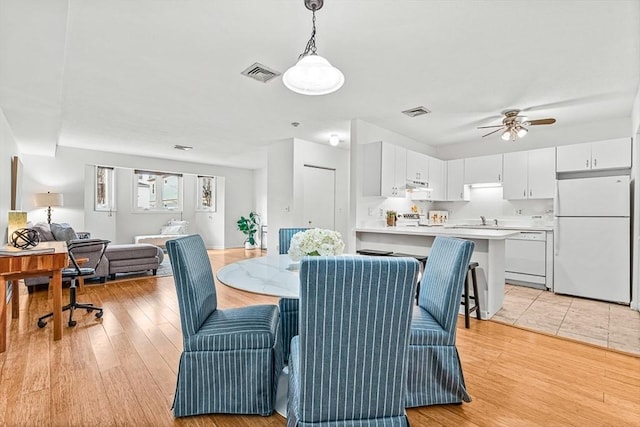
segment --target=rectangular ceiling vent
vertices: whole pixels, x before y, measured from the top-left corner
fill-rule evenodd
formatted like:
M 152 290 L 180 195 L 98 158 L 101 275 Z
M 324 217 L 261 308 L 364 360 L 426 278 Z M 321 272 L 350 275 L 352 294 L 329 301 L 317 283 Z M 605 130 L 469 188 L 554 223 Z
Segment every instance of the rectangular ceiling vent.
M 415 117 L 428 114 L 432 112 L 426 108 L 427 107 L 421 106 L 418 107 L 417 107 L 402 111 L 402 113 L 409 116 L 410 117 Z
M 281 73 L 256 62 L 241 72 L 241 74 L 259 81 L 265 83 L 280 75 Z

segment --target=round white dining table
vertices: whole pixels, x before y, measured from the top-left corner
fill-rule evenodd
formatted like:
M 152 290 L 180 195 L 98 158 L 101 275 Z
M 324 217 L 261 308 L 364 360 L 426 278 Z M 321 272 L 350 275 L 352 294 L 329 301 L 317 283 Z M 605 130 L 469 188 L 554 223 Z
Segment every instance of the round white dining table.
M 299 278 L 298 269 L 299 263 L 292 261 L 288 254 L 270 255 L 242 260 L 225 266 L 218 270 L 217 277 L 220 282 L 228 286 L 245 291 L 272 296 L 290 298 L 299 298 Z

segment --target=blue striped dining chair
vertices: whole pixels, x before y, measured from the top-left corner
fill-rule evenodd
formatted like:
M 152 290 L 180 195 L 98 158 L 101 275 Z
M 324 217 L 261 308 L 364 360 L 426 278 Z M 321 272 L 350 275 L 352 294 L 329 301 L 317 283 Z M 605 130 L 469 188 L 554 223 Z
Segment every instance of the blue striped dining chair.
M 210 413 L 259 414 L 265 416 L 273 413 L 278 376 L 283 368 L 279 330 L 279 315 L 277 305 L 259 305 L 221 310 L 217 308 L 217 297 L 212 269 L 203 240 L 198 234 L 167 241 L 166 245 L 173 270 L 179 306 L 183 339 L 183 350 L 180 360 L 173 410 L 176 417 Z
M 456 327 L 463 285 L 474 246 L 473 242 L 456 238 L 436 237 L 427 261 L 421 283 L 418 304 L 414 309 L 412 321 L 409 354 L 408 380 L 406 406 L 413 407 L 440 404 L 470 402 L 471 398 L 467 392 L 458 351 L 455 345 L 456 335 Z
M 281 331 L 283 346 L 283 358 L 285 362 L 288 361 L 291 338 L 298 334 L 299 307 L 299 303 L 297 299 L 287 298 L 281 298 L 278 303 L 281 319 Z M 290 247 L 291 239 L 297 233 L 308 230 L 308 228 L 281 228 L 279 231 L 279 254 L 287 254 Z
M 419 264 L 414 258 L 340 256 L 336 257 L 306 257 L 302 259 L 300 269 L 300 334 L 292 339 L 289 363 L 288 414 L 286 426 L 408 426 L 405 408 L 407 356 L 413 298 L 415 294 Z

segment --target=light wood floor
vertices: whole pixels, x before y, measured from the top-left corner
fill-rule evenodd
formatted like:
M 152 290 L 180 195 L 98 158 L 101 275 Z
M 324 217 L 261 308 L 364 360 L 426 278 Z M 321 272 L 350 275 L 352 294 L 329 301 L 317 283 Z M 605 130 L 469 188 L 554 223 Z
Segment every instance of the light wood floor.
M 74 329 L 65 327 L 62 341 L 52 341 L 51 326 L 41 329 L 36 326 L 36 318 L 50 309 L 47 291 L 27 295 L 25 287 L 21 288 L 21 318 L 10 323 L 8 352 L 0 354 L 0 426 L 86 426 L 90 425 L 113 426 L 285 426 L 285 420 L 275 413 L 271 417 L 215 415 L 174 419 L 170 411 L 181 347 L 180 323 L 172 277 L 158 278 L 147 277 L 87 287 L 80 300 L 101 304 L 105 309 L 104 318 L 99 322 L 91 315 L 77 313 L 78 324 Z M 492 322 L 472 320 L 471 329 L 466 330 L 460 321 L 457 340 L 469 391 L 474 401 L 468 404 L 418 408 L 407 410 L 413 426 L 435 425 L 452 426 L 589 426 L 593 425 L 640 426 L 640 358 Z M 221 308 L 261 303 L 275 303 L 277 299 L 242 292 L 217 284 L 218 301 Z M 247 256 L 260 256 L 260 251 L 227 250 L 209 252 L 214 269 Z

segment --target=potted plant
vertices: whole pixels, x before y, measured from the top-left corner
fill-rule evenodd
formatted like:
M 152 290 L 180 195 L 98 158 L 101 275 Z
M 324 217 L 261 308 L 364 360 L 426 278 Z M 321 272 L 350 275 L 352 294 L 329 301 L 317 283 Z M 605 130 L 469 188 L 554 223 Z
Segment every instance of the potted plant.
M 386 220 L 387 226 L 396 226 L 397 212 L 392 210 L 388 210 L 387 212 L 386 210 Z
M 250 212 L 248 217 L 241 216 L 237 222 L 238 230 L 242 231 L 247 237 L 245 241 L 245 249 L 252 249 L 256 247 L 255 233 L 258 231 L 259 215 L 254 212 Z

